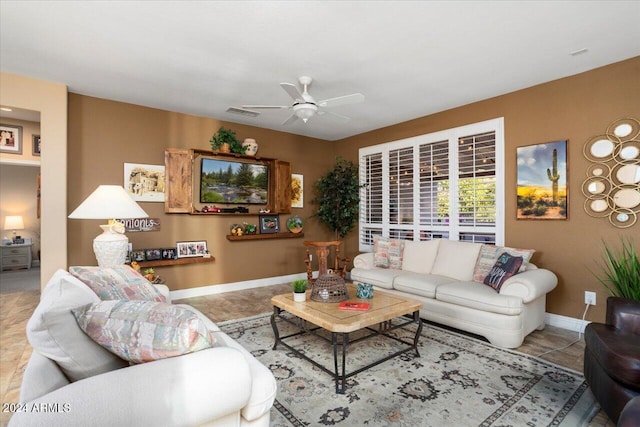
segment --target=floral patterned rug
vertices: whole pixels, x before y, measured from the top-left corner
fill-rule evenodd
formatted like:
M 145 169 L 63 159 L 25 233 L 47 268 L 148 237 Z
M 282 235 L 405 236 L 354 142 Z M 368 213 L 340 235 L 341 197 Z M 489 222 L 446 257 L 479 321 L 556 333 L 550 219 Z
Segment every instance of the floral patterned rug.
M 497 348 L 483 341 L 427 324 L 423 328 L 419 344 L 420 357 L 411 351 L 349 378 L 345 394 L 336 394 L 333 378 L 280 345 L 273 351 L 274 336 L 269 314 L 221 323 L 220 328 L 239 342 L 272 371 L 278 382 L 278 393 L 271 414 L 271 426 L 528 426 L 586 426 L 599 409 L 581 373 L 514 351 Z M 347 373 L 395 351 L 400 344 L 388 338 L 375 337 L 350 345 L 347 354 Z M 313 335 L 306 334 L 286 342 L 324 366 L 333 367 L 331 344 Z M 406 340 L 412 340 L 416 326 L 410 325 L 411 330 L 398 330 L 396 334 Z M 279 320 L 280 336 L 296 331 L 292 325 Z

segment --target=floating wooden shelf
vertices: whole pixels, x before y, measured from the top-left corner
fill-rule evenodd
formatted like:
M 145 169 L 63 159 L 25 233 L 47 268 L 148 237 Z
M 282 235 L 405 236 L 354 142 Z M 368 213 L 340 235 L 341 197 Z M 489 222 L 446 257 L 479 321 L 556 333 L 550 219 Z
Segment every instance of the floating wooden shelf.
M 247 234 L 240 236 L 228 235 L 226 236 L 227 240 L 232 241 L 256 240 L 269 239 L 297 238 L 304 237 L 304 233 L 297 233 L 284 232 L 280 233 L 256 234 Z
M 211 262 L 216 261 L 214 257 L 188 257 L 184 258 L 165 260 L 142 261 L 137 263 L 141 269 L 155 267 L 171 266 Z

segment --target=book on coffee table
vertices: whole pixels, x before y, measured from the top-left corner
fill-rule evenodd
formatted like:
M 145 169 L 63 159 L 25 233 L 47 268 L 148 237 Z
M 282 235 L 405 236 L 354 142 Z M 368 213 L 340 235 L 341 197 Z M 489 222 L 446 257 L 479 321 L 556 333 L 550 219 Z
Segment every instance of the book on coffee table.
M 370 304 L 368 303 L 360 302 L 344 301 L 339 304 L 339 309 L 346 310 L 366 311 L 370 308 Z

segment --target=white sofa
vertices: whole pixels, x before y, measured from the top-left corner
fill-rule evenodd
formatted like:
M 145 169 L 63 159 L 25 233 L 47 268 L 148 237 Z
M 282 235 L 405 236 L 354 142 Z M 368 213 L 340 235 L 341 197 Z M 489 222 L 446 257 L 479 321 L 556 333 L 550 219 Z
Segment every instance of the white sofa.
M 93 341 L 80 329 L 70 309 L 100 301 L 97 295 L 86 285 L 64 270 L 59 270 L 50 280 L 43 292 L 40 303 L 29 322 L 26 332 L 34 350 L 24 373 L 19 404 L 15 407 L 20 410 L 12 415 L 9 426 L 189 426 L 196 425 L 219 426 L 269 426 L 270 412 L 276 394 L 276 382 L 272 372 L 192 306 L 179 305 L 197 314 L 215 338 L 216 346 L 200 351 L 131 366 Z M 156 287 L 170 302 L 168 287 L 161 285 Z
M 422 242 L 405 241 L 400 269 L 374 267 L 374 253 L 363 253 L 354 258 L 354 268 L 350 271 L 352 281 L 371 284 L 376 288 L 413 298 L 422 302 L 423 307 L 420 313 L 423 319 L 449 326 L 485 337 L 494 345 L 505 348 L 514 348 L 520 346 L 526 336 L 534 330 L 544 328 L 546 294 L 555 288 L 558 279 L 552 272 L 529 263 L 523 264 L 523 270 L 507 279 L 498 292 L 492 287 L 473 280 L 483 244 L 436 239 Z

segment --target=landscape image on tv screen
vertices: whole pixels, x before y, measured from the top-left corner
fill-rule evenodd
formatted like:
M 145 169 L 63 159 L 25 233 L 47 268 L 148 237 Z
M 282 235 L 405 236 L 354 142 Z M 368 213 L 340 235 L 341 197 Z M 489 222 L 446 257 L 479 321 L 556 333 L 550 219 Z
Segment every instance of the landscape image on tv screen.
M 200 196 L 200 203 L 252 204 L 266 204 L 268 200 L 268 166 L 259 164 L 246 163 L 237 161 L 202 158 L 201 169 Z

